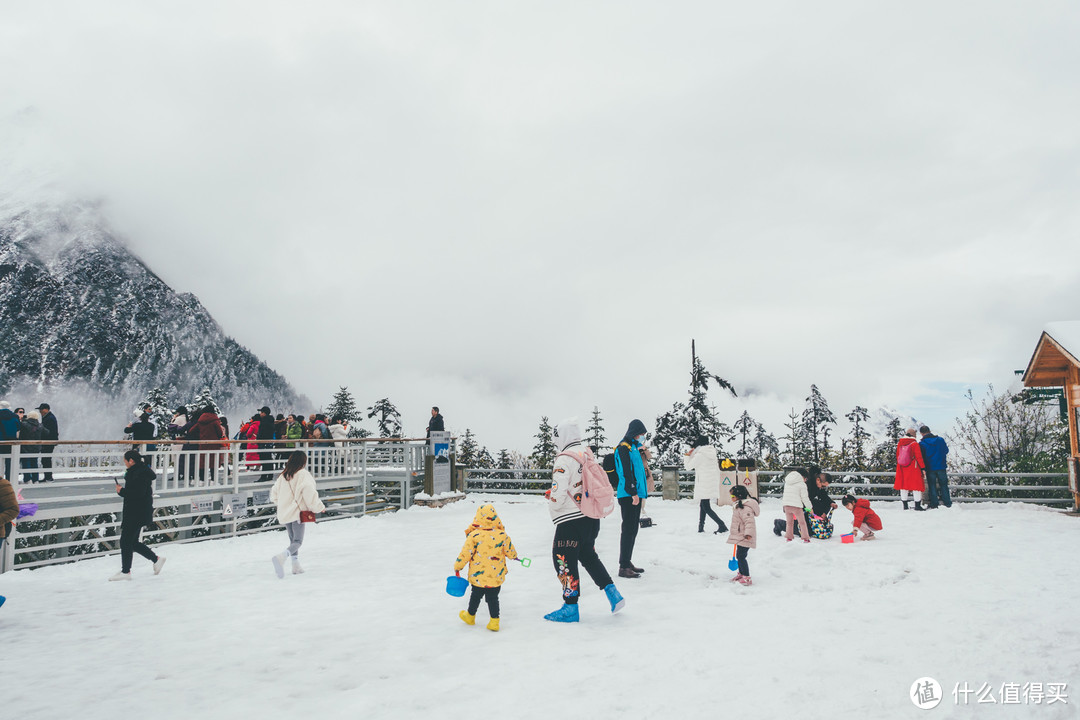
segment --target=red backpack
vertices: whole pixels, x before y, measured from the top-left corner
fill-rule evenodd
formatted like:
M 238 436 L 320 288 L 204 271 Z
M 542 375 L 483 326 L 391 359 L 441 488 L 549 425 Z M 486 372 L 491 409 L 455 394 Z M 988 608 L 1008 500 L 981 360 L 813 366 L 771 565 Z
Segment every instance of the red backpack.
M 601 519 L 611 514 L 616 504 L 615 492 L 610 483 L 606 472 L 597 462 L 595 457 L 590 449 L 586 449 L 581 458 L 572 452 L 565 452 L 558 454 L 570 457 L 581 465 L 582 481 L 582 492 L 580 498 L 575 500 L 583 514 L 590 518 Z
M 915 460 L 914 452 L 912 446 L 916 443 L 912 442 L 898 446 L 897 461 L 899 467 L 909 467 Z

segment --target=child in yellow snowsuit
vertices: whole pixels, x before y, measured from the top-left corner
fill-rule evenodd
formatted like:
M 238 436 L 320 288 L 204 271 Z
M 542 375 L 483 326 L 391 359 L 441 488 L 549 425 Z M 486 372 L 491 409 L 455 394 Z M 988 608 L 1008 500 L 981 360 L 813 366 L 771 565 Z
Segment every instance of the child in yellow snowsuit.
M 499 605 L 498 594 L 507 574 L 506 559 L 517 559 L 517 552 L 492 504 L 485 504 L 478 509 L 472 524 L 465 531 L 467 538 L 454 564 L 455 573 L 460 572 L 469 563 L 468 580 L 472 588 L 467 611 L 460 611 L 459 616 L 466 624 L 473 625 L 481 599 L 486 599 L 491 620 L 486 628 L 493 631 L 499 631 Z

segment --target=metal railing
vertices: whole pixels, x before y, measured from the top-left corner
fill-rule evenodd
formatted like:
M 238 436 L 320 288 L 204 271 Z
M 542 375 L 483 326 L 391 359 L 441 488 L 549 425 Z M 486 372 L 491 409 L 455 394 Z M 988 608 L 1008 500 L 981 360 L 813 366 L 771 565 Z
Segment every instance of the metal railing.
M 1065 507 L 1073 505 L 1073 497 L 1069 489 L 1067 473 L 988 473 L 950 472 L 948 478 L 951 500 L 958 502 L 1023 502 Z M 466 491 L 473 492 L 516 494 L 542 494 L 550 485 L 550 470 L 496 470 L 464 468 Z M 827 471 L 834 479 L 829 488 L 830 495 L 839 496 L 845 492 L 886 501 L 899 501 L 898 491 L 893 488 L 895 472 L 870 472 L 846 473 Z M 783 491 L 783 471 L 758 471 L 759 494 L 766 497 L 780 497 Z M 694 482 L 693 472 L 678 469 L 679 499 L 692 497 Z M 656 494 L 660 493 L 660 480 L 657 476 L 656 485 Z M 673 468 L 664 468 L 669 474 Z
M 275 508 L 269 501 L 270 489 L 290 453 L 299 448 L 308 454 L 307 468 L 314 476 L 328 519 L 356 516 L 408 508 L 422 487 L 426 439 L 353 439 L 345 440 L 162 442 L 144 455 L 157 475 L 154 484 L 154 528 L 143 533 L 145 543 L 190 542 L 211 538 L 238 536 L 278 528 Z M 124 483 L 123 453 L 134 446 L 129 442 L 57 442 L 51 452 L 25 452 L 24 443 L 3 443 L 12 449 L 10 455 L 0 455 L 0 468 L 7 472 L 5 463 L 10 460 L 11 470 L 22 482 L 16 486 L 25 502 L 38 504 L 37 514 L 17 521 L 14 537 L 4 543 L 0 570 L 31 568 L 110 554 L 118 551 L 122 500 L 115 492 L 115 482 Z M 45 483 L 41 460 L 51 460 L 52 481 Z

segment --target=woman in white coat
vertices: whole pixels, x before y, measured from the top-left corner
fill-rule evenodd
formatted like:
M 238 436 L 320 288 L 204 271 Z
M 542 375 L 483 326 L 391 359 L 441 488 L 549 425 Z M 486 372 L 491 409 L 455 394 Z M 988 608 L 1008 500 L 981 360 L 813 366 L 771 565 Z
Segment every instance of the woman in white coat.
M 304 535 L 304 525 L 301 519 L 301 511 L 308 511 L 316 513 L 325 511 L 325 506 L 319 498 L 314 478 L 306 468 L 307 456 L 304 451 L 297 450 L 290 454 L 284 470 L 277 478 L 270 492 L 270 501 L 276 504 L 278 522 L 286 527 L 290 543 L 286 550 L 272 558 L 275 571 L 279 578 L 284 578 L 284 560 L 291 556 L 293 575 L 304 572 L 298 561 L 298 551 L 302 544 Z
M 714 534 L 724 533 L 729 529 L 711 507 L 712 500 L 719 498 L 721 493 L 721 476 L 717 453 L 714 447 L 709 444 L 706 436 L 699 436 L 694 441 L 690 450 L 684 454 L 683 460 L 685 469 L 695 471 L 695 481 L 693 498 L 699 502 L 699 533 L 703 532 L 706 514 L 717 523 L 718 527 Z

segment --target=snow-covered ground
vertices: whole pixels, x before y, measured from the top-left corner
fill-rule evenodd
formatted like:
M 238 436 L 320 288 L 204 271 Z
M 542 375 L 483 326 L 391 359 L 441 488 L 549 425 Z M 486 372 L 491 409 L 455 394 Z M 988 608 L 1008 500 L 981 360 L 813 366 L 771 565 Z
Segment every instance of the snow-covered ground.
M 0 576 L 0 593 L 9 597 L 0 614 L 0 708 L 16 718 L 523 718 L 905 718 L 910 717 L 1075 718 L 1080 700 L 1080 519 L 1032 506 L 982 504 L 916 514 L 878 503 L 885 529 L 874 542 L 843 546 L 839 540 L 785 543 L 769 530 L 780 509 L 777 499 L 763 502 L 759 548 L 749 556 L 755 586 L 746 589 L 728 582 L 731 549 L 722 536 L 696 533 L 697 505 L 650 499 L 647 512 L 658 524 L 640 532 L 635 562 L 647 569 L 642 578 L 617 582 L 628 602 L 625 611 L 612 617 L 601 592 L 585 582 L 580 625 L 548 624 L 541 616 L 562 603 L 550 559 L 551 526 L 542 497 L 497 497 L 494 501 L 520 554 L 535 560 L 528 570 L 514 563 L 502 593 L 502 631 L 488 632 L 484 605 L 473 628 L 457 619 L 465 601 L 444 594 L 445 581 L 481 496 L 438 509 L 416 508 L 392 515 L 321 523 L 310 530 L 301 554 L 306 574 L 276 579 L 269 557 L 285 546 L 284 532 L 159 548 L 169 561 L 158 576 L 136 555 L 132 583 L 105 582 L 119 567 L 118 556 Z M 1067 683 L 1068 702 L 1001 704 L 1003 684 Z M 934 711 L 919 710 L 909 698 L 911 684 L 925 675 L 938 680 L 946 697 Z M 617 571 L 618 518 L 605 519 L 598 544 L 609 571 Z M 992 688 L 996 705 L 954 702 L 956 684 Z M 852 517 L 840 507 L 838 529 Z

